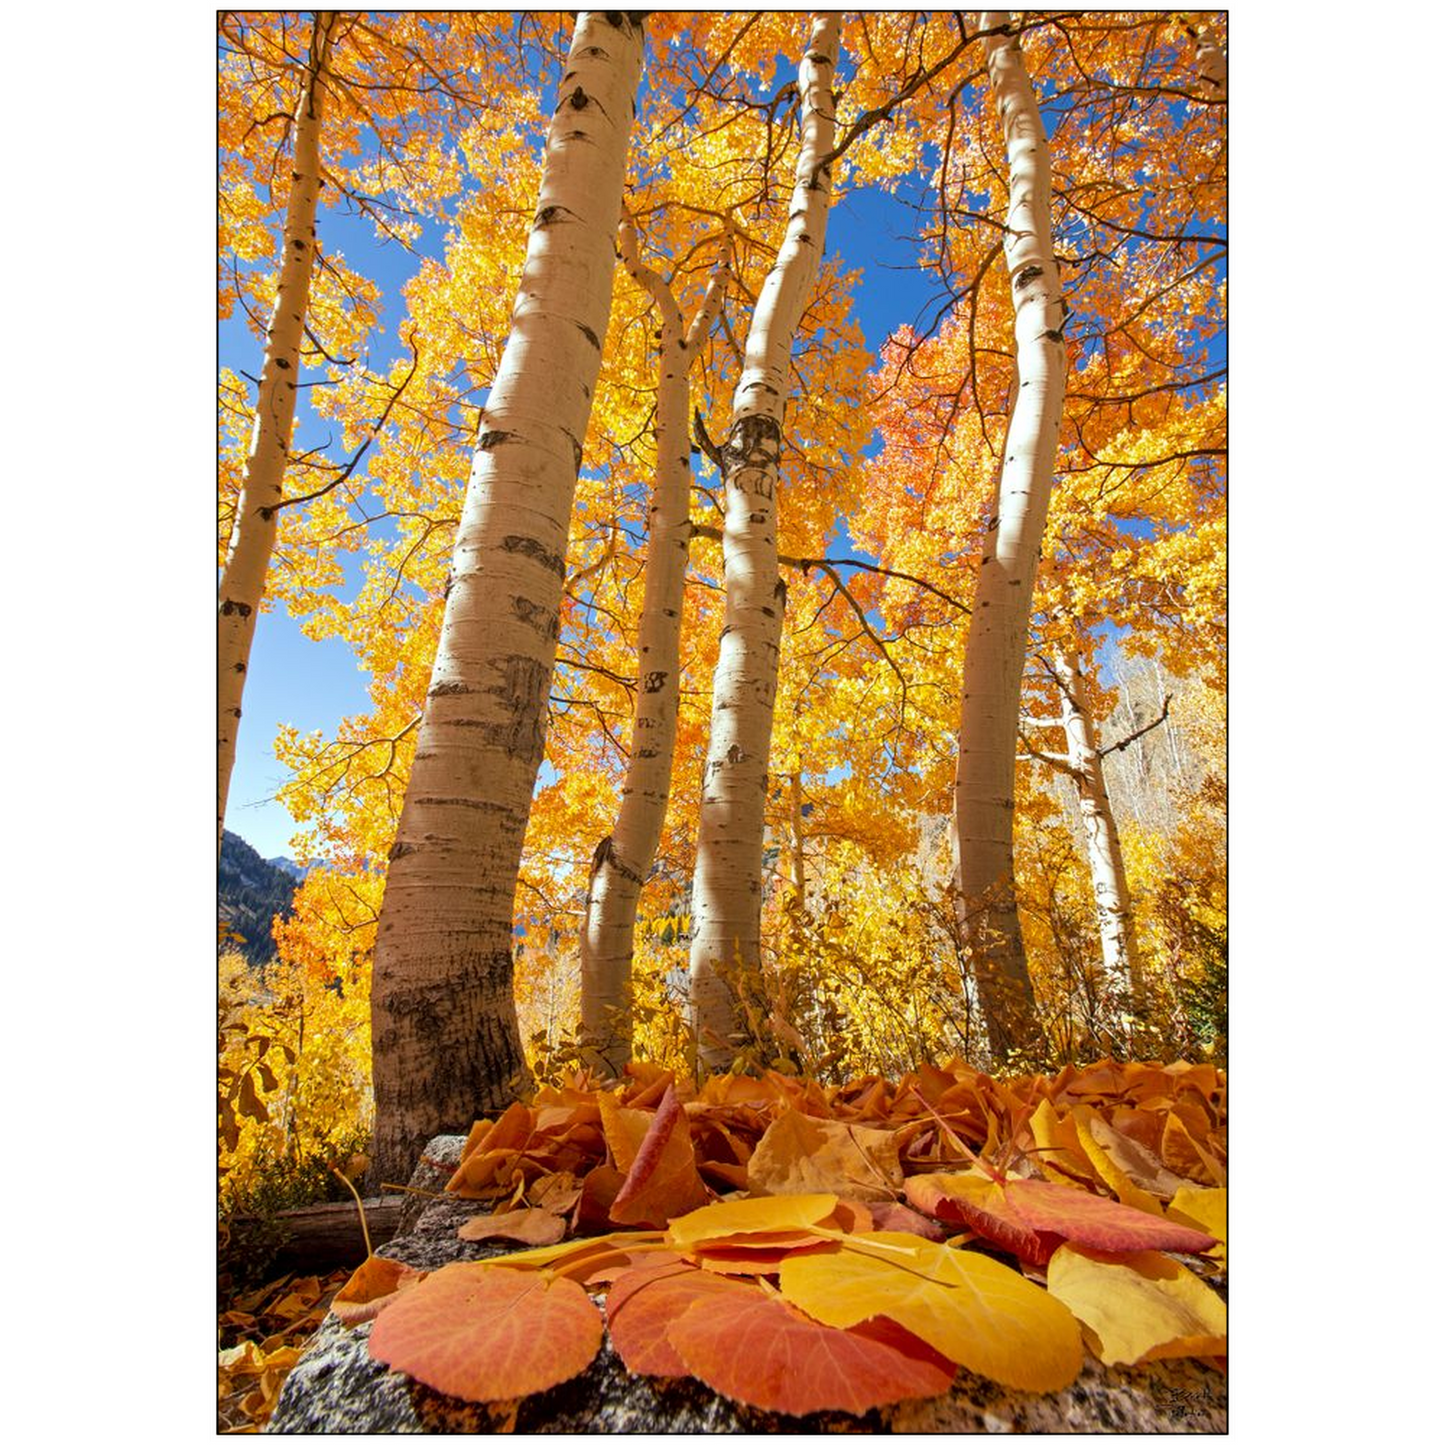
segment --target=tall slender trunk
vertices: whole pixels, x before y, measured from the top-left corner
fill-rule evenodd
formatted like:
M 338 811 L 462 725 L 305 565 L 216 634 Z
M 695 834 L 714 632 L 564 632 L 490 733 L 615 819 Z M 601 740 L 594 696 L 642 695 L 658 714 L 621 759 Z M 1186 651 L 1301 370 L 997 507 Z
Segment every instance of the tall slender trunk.
M 295 411 L 300 349 L 316 250 L 315 221 L 320 182 L 319 145 L 326 95 L 323 80 L 337 16 L 320 11 L 314 17 L 310 56 L 293 122 L 293 156 L 277 296 L 268 330 L 251 439 L 219 590 L 217 666 L 217 835 L 219 856 L 249 657 L 276 533 L 276 509 L 281 500 Z
M 801 769 L 795 768 L 789 774 L 789 806 L 791 845 L 790 885 L 793 903 L 800 918 L 806 908 L 806 869 L 803 824 Z
M 1094 719 L 1087 700 L 1078 652 L 1060 649 L 1053 658 L 1054 672 L 1061 696 L 1063 724 L 1068 746 L 1068 771 L 1076 786 L 1084 830 L 1105 970 L 1115 983 L 1126 991 L 1137 1014 L 1145 1000 L 1132 907 L 1119 838 L 1106 786 Z
M 607 1073 L 619 1074 L 632 1053 L 631 968 L 638 901 L 660 842 L 670 792 L 680 693 L 681 620 L 691 531 L 689 509 L 692 478 L 688 424 L 690 406 L 689 373 L 722 304 L 726 263 L 724 257 L 690 326 L 686 326 L 675 297 L 662 277 L 640 263 L 635 232 L 626 224 L 618 232 L 624 261 L 637 282 L 652 296 L 662 314 L 655 437 L 657 454 L 638 641 L 638 681 L 629 756 L 615 827 L 594 851 L 581 944 L 581 1025 L 587 1063 Z
M 700 1063 L 709 1070 L 728 1068 L 736 1050 L 741 1022 L 738 1000 L 743 977 L 759 969 L 764 808 L 785 588 L 779 576 L 775 510 L 792 341 L 819 271 L 831 198 L 834 105 L 831 91 L 838 62 L 840 15 L 813 15 L 809 40 L 799 70 L 802 136 L 785 238 L 756 303 L 722 457 L 726 507 L 723 543 L 726 599 L 719 657 L 716 665 L 693 894 L 693 935 L 690 959 L 690 1004 Z
M 1066 313 L 1051 241 L 1050 212 L 1051 172 L 1048 144 L 1017 36 L 997 35 L 987 38 L 988 71 L 1008 150 L 1010 197 L 1004 251 L 1014 299 L 1017 385 L 999 477 L 997 513 L 986 538 L 965 656 L 956 787 L 956 810 L 960 855 L 958 908 L 996 1064 L 1002 1064 L 1013 1050 L 1036 1052 L 1043 1044 L 1017 911 L 1012 865 L 1016 744 L 1024 660 L 1037 562 L 1047 516 L 1064 394 L 1065 362 L 1062 329 Z M 990 11 L 981 18 L 985 30 L 1004 25 L 1007 15 Z
M 629 14 L 579 13 L 547 141 L 541 190 L 509 337 L 485 407 L 456 540 L 439 643 L 388 875 L 376 942 L 372 995 L 373 1074 L 376 1099 L 375 1176 L 405 1180 L 425 1139 L 438 1132 L 461 1130 L 511 1097 L 525 1070 L 513 999 L 513 899 L 532 794 L 543 753 L 547 696 L 555 657 L 569 523 L 611 303 L 615 237 L 642 53 L 642 24 Z

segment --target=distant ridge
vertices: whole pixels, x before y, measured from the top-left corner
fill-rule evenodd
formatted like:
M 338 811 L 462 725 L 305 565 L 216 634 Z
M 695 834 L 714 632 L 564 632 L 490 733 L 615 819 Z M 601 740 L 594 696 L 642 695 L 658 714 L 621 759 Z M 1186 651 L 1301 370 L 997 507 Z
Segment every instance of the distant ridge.
M 221 939 L 221 948 L 237 948 L 252 964 L 261 965 L 274 961 L 275 949 L 271 931 L 274 916 L 290 916 L 295 889 L 306 873 L 290 859 L 265 860 L 240 836 L 225 831 L 218 870 L 218 920 L 244 941 L 238 943 L 234 938 Z

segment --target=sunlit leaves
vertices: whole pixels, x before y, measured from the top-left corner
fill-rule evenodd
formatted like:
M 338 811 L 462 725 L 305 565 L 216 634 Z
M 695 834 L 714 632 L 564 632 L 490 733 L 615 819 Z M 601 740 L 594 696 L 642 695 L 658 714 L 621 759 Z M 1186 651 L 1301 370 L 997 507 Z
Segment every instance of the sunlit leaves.
M 579 1284 L 543 1273 L 455 1264 L 434 1272 L 382 1311 L 373 1325 L 368 1347 L 371 1355 L 442 1392 L 473 1401 L 509 1399 L 542 1390 L 582 1372 L 594 1357 L 602 1339 L 602 1318 Z

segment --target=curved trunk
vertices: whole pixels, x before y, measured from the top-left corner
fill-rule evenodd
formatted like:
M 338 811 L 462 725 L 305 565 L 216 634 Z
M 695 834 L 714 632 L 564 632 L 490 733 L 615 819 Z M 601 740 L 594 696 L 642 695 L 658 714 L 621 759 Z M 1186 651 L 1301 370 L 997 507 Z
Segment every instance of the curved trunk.
M 840 15 L 813 15 L 810 36 L 799 70 L 802 140 L 785 238 L 755 306 L 722 457 L 726 507 L 723 542 L 726 599 L 720 651 L 714 675 L 710 741 L 705 765 L 693 900 L 693 934 L 690 958 L 690 1002 L 699 1060 L 707 1070 L 727 1069 L 734 1055 L 740 1027 L 739 992 L 743 977 L 759 968 L 764 807 L 785 589 L 778 572 L 776 505 L 783 418 L 793 338 L 819 271 L 831 196 L 831 164 L 825 162 L 835 138 L 832 87 L 838 59 Z
M 547 696 L 554 662 L 570 517 L 611 302 L 614 247 L 643 40 L 640 22 L 625 13 L 580 13 L 548 136 L 540 197 L 506 347 L 486 404 L 456 540 L 439 643 L 389 871 L 376 942 L 372 999 L 373 1072 L 376 1100 L 375 1173 L 381 1180 L 404 1180 L 429 1136 L 466 1129 L 475 1118 L 512 1098 L 525 1070 L 512 993 L 513 899 L 532 794 L 543 753 Z
M 1012 838 L 1016 748 L 1024 660 L 1036 567 L 1047 515 L 1064 393 L 1065 359 L 1061 328 L 1066 314 L 1050 235 L 1051 170 L 1048 143 L 1016 35 L 987 38 L 989 77 L 1008 150 L 1010 200 L 1004 246 L 1015 313 L 1017 385 L 998 482 L 997 513 L 986 538 L 966 647 L 956 783 L 956 819 L 960 854 L 958 912 L 996 1064 L 1003 1065 L 1012 1051 L 1034 1053 L 1043 1045 L 1019 922 L 1014 890 Z M 1007 15 L 990 11 L 981 20 L 985 30 L 1004 25 Z
M 218 758 L 217 834 L 219 855 L 250 651 L 274 542 L 295 411 L 300 349 L 316 250 L 315 219 L 320 185 L 319 143 L 325 100 L 324 76 L 336 15 L 319 11 L 314 20 L 310 59 L 293 123 L 293 159 L 277 296 L 268 330 L 251 441 L 219 591 L 217 668 Z
M 1053 662 L 1062 702 L 1062 718 L 1068 746 L 1069 772 L 1077 787 L 1106 972 L 1131 1002 L 1137 1015 L 1144 999 L 1132 906 L 1118 833 L 1106 787 L 1093 716 L 1088 706 L 1079 658 L 1074 651 L 1058 651 Z
M 669 798 L 680 689 L 681 620 L 691 532 L 689 513 L 691 482 L 688 375 L 723 301 L 723 261 L 691 326 L 687 329 L 676 301 L 663 279 L 640 263 L 635 233 L 626 225 L 620 231 L 622 255 L 635 279 L 653 296 L 662 314 L 656 429 L 657 458 L 644 577 L 644 596 L 638 631 L 638 681 L 629 756 L 615 828 L 598 846 L 593 858 L 580 951 L 582 1036 L 587 1064 L 606 1073 L 619 1074 L 631 1055 L 630 979 L 634 931 L 640 894 L 659 845 Z

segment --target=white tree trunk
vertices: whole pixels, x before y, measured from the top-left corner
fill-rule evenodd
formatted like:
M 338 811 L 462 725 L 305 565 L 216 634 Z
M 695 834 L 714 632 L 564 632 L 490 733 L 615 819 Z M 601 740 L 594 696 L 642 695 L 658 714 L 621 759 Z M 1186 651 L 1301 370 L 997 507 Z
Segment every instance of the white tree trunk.
M 1017 386 L 999 477 L 997 512 L 986 539 L 965 654 L 956 790 L 959 860 L 959 919 L 967 944 L 996 1066 L 1014 1050 L 1035 1051 L 1042 1041 L 1017 913 L 1013 872 L 1013 824 L 1016 746 L 1023 668 L 1037 562 L 1047 517 L 1065 385 L 1064 303 L 1050 236 L 1051 169 L 1048 144 L 1017 36 L 995 35 L 986 40 L 989 76 L 1008 151 L 1010 198 L 1004 248 L 1015 312 Z M 980 22 L 986 30 L 1005 25 L 1006 14 L 988 11 Z
M 662 315 L 655 438 L 657 457 L 644 576 L 644 596 L 638 631 L 638 678 L 629 757 L 615 829 L 597 846 L 592 865 L 581 945 L 581 1022 L 586 1062 L 606 1073 L 619 1074 L 632 1053 L 631 968 L 638 901 L 661 837 L 670 792 L 680 690 L 681 621 L 690 539 L 691 448 L 688 429 L 690 405 L 689 372 L 723 303 L 726 259 L 721 263 L 690 327 L 686 327 L 676 300 L 662 278 L 639 261 L 635 231 L 625 224 L 619 233 L 623 258 L 637 282 L 652 295 Z
M 735 1055 L 740 1025 L 738 998 L 741 979 L 759 969 L 763 820 L 785 588 L 779 578 L 775 507 L 792 341 L 819 271 L 832 192 L 831 164 L 822 163 L 832 149 L 835 130 L 833 92 L 839 49 L 840 15 L 815 14 L 797 82 L 801 98 L 801 145 L 785 238 L 754 310 L 723 454 L 726 509 L 723 543 L 726 597 L 720 652 L 715 672 L 709 748 L 704 771 L 699 839 L 693 890 L 693 934 L 690 961 L 690 1004 L 700 1061 L 707 1070 L 726 1069 Z
M 1117 829 L 1107 792 L 1094 719 L 1088 704 L 1078 653 L 1061 649 L 1054 657 L 1054 673 L 1061 693 L 1063 723 L 1067 741 L 1069 772 L 1077 788 L 1100 935 L 1105 970 L 1138 1012 L 1144 999 L 1132 906 Z
M 381 909 L 373 972 L 372 1030 L 376 1117 L 374 1168 L 381 1180 L 405 1180 L 425 1139 L 439 1132 L 464 1131 L 474 1118 L 507 1102 L 525 1069 L 513 999 L 513 899 L 534 784 L 543 753 L 547 697 L 554 661 L 571 510 L 610 311 L 616 230 L 643 45 L 641 22 L 627 13 L 580 13 L 548 136 L 541 190 L 509 337 L 485 407 L 455 545 L 442 628 Z
M 295 412 L 300 351 L 316 249 L 315 221 L 320 182 L 319 145 L 326 95 L 323 79 L 336 18 L 333 12 L 318 12 L 314 22 L 310 56 L 293 122 L 293 160 L 276 300 L 268 330 L 252 434 L 219 590 L 217 668 L 217 843 L 219 856 L 250 652 L 276 533 L 276 509 L 281 502 Z

